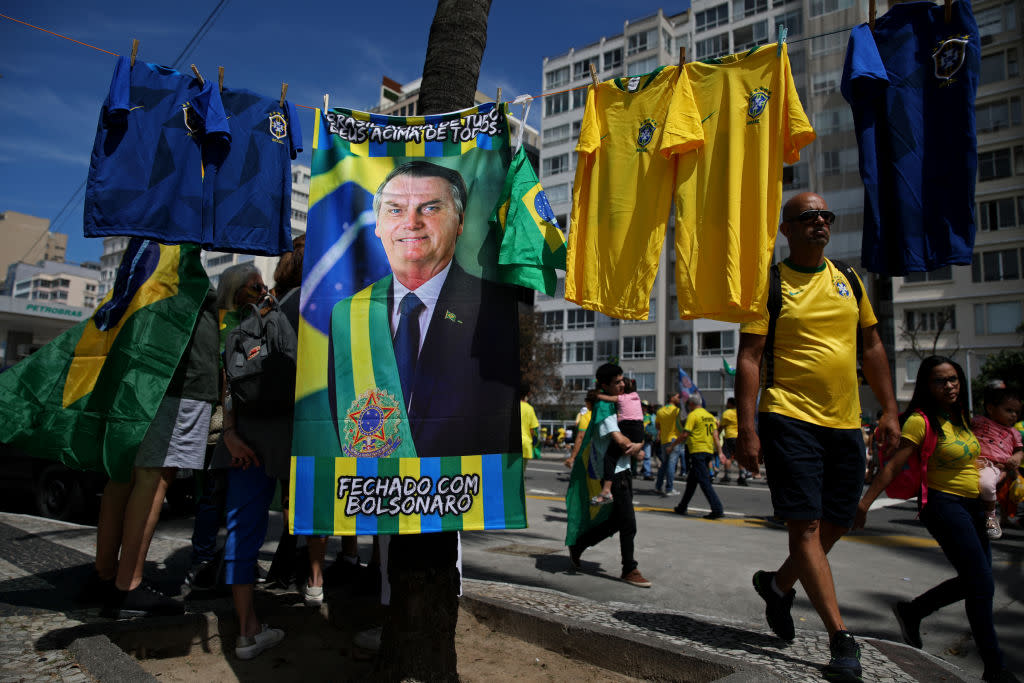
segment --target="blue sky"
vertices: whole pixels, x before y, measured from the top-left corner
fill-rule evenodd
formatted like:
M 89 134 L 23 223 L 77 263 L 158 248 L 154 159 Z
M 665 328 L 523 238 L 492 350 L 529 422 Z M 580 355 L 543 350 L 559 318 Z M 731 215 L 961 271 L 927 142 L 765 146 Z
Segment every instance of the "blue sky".
M 420 77 L 435 3 L 424 0 L 355 3 L 350 0 L 317 3 L 256 0 L 229 0 L 211 29 L 185 63 L 195 63 L 206 78 L 216 78 L 218 66 L 225 66 L 225 84 L 273 95 L 280 93 L 280 82 L 289 82 L 288 98 L 296 104 L 318 105 L 329 92 L 331 105 L 366 109 L 377 101 L 382 74 L 404 83 Z M 0 18 L 0 211 L 11 210 L 54 219 L 86 178 L 98 114 L 110 82 L 114 57 Z M 626 19 L 638 19 L 663 9 L 669 15 L 688 7 L 688 0 L 635 0 L 627 5 L 619 0 L 578 1 L 494 0 L 490 13 L 488 37 L 478 88 L 492 94 L 501 86 L 504 99 L 541 92 L 542 59 L 620 32 Z M 123 0 L 9 0 L 0 12 L 113 52 L 128 53 L 132 37 L 141 40 L 139 59 L 170 65 L 216 5 L 217 0 L 178 0 L 173 3 L 130 2 Z M 69 234 L 68 261 L 98 260 L 102 241 L 82 237 L 82 196 L 81 192 L 52 229 Z M 308 143 L 312 125 L 312 112 L 300 109 L 301 124 Z M 530 122 L 539 127 L 539 100 L 531 109 Z M 308 151 L 299 160 L 308 163 Z

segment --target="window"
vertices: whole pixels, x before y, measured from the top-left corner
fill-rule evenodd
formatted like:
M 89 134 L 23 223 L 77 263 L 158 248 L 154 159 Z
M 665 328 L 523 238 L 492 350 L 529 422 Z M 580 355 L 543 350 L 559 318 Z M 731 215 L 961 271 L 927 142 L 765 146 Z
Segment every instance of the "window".
M 768 5 L 768 0 L 733 0 L 733 19 L 737 20 L 742 17 L 750 16 L 762 12 L 767 11 Z
M 628 56 L 656 47 L 657 34 L 655 30 L 651 30 L 634 34 L 629 36 L 626 55 Z
M 909 332 L 936 332 L 942 330 L 956 330 L 955 307 L 951 306 L 943 308 L 928 310 L 909 310 L 904 312 L 904 329 Z
M 837 33 L 830 35 L 814 37 L 811 41 L 811 54 L 816 56 L 840 51 L 845 45 L 842 34 Z
M 573 90 L 572 95 L 573 108 L 581 108 L 585 106 L 587 94 L 587 89 L 581 89 Z
M 555 144 L 566 141 L 570 139 L 570 126 L 569 123 L 555 126 L 544 129 L 543 136 L 543 140 L 544 144 Z
M 567 342 L 565 345 L 565 363 L 572 363 L 593 362 L 594 358 L 594 344 L 590 341 L 583 341 L 581 342 Z
M 1022 321 L 1020 300 L 1005 302 L 978 304 L 974 305 L 975 321 L 975 333 L 979 335 L 992 334 L 1008 334 L 1016 332 Z
M 562 183 L 545 189 L 545 193 L 547 196 L 550 203 L 553 204 L 564 203 L 569 201 L 569 187 L 567 183 Z M 559 225 L 564 226 L 565 222 L 560 222 Z
M 603 362 L 618 356 L 618 342 L 617 338 L 612 340 L 601 340 L 597 341 L 597 359 Z
M 575 375 L 573 376 L 566 376 L 563 381 L 563 386 L 570 391 L 588 391 L 594 384 L 594 379 L 587 375 Z
M 791 70 L 795 76 L 798 76 L 806 71 L 806 53 L 804 50 L 792 49 L 789 54 Z
M 695 32 L 699 33 L 728 23 L 728 3 L 724 3 L 695 14 Z
M 658 67 L 658 59 L 656 56 L 652 56 L 646 59 L 630 63 L 627 68 L 628 75 L 640 75 L 649 73 Z
M 234 259 L 233 254 L 223 254 L 221 255 L 215 256 L 208 258 L 207 263 L 207 267 L 212 267 L 221 265 L 227 263 L 232 263 Z
M 621 322 L 617 319 L 611 317 L 601 313 L 597 313 L 597 327 L 618 327 Z
M 539 317 L 542 328 L 546 331 L 553 331 L 563 329 L 563 317 L 564 311 L 560 310 L 555 311 L 545 311 L 540 313 Z
M 573 80 L 590 79 L 590 66 L 592 63 L 595 69 L 599 69 L 600 65 L 598 56 L 589 57 L 576 62 L 573 65 Z
M 788 29 L 788 39 L 799 37 L 803 32 L 803 14 L 801 9 L 794 9 L 785 13 L 777 15 L 773 21 L 773 25 L 777 27 L 780 23 Z
M 655 390 L 655 373 L 631 372 L 626 372 L 627 376 L 635 380 L 637 385 L 636 388 L 637 391 L 651 391 Z
M 812 17 L 821 15 L 852 7 L 854 4 L 854 0 L 811 0 L 809 13 Z
M 697 371 L 697 386 L 701 391 L 710 390 L 717 390 L 734 388 L 735 380 L 734 376 L 729 375 L 721 371 Z
M 545 98 L 545 115 L 549 116 L 567 111 L 569 110 L 569 93 L 565 92 L 549 96 Z
M 1008 99 L 999 100 L 976 106 L 976 127 L 978 133 L 987 132 L 993 132 L 1011 126 L 1019 126 L 1021 122 L 1021 104 L 1020 97 L 1015 96 Z
M 982 181 L 1012 176 L 1011 157 L 1010 149 L 1005 148 L 986 152 L 980 152 L 978 155 L 978 166 L 979 180 Z
M 605 52 L 603 56 L 603 66 L 604 70 L 616 69 L 621 68 L 623 61 L 623 53 L 621 47 L 613 50 Z
M 543 174 L 547 176 L 567 172 L 569 169 L 569 154 L 560 154 L 552 157 L 546 158 L 542 161 L 542 166 Z
M 573 121 L 572 124 L 572 136 L 571 134 L 572 139 L 578 139 L 581 131 L 581 121 Z
M 813 126 L 818 136 L 832 134 L 842 131 L 852 130 L 853 126 L 852 110 L 848 107 L 843 108 L 823 110 L 814 114 L 813 121 Z
M 1015 30 L 1017 26 L 1014 3 L 1010 2 L 1003 5 L 977 11 L 975 17 L 978 26 L 979 34 L 982 38 L 1004 32 Z
M 298 221 L 305 222 L 307 219 L 307 212 L 295 209 L 291 209 L 291 218 Z
M 677 356 L 686 356 L 690 355 L 690 334 L 674 334 L 672 337 L 672 355 Z
M 953 279 L 951 266 L 945 266 L 929 272 L 917 272 L 907 273 L 904 277 L 904 283 L 916 283 L 930 281 L 948 281 Z
M 821 174 L 824 176 L 834 176 L 841 174 L 840 157 L 839 150 L 826 150 L 821 155 Z
M 595 325 L 595 315 L 594 311 L 578 309 L 574 309 L 567 312 L 567 330 L 593 328 Z
M 912 383 L 916 383 L 916 379 L 921 363 L 921 359 L 915 356 L 907 359 L 905 363 L 905 367 L 907 382 Z
M 1015 205 L 1024 210 L 1024 196 L 1015 198 L 1010 197 L 981 202 L 979 204 L 978 222 L 982 231 L 993 231 L 1016 227 L 1017 223 Z
M 723 330 L 725 331 L 702 332 L 698 333 L 698 340 L 699 352 L 701 356 L 724 355 L 730 355 L 735 353 L 735 332 L 731 330 Z
M 783 189 L 787 191 L 803 188 L 808 186 L 808 174 L 806 162 L 799 162 L 791 166 L 785 166 L 783 169 Z
M 836 70 L 827 72 L 817 73 L 812 75 L 812 86 L 811 84 L 812 95 L 825 95 L 837 92 L 841 77 L 841 71 Z
M 668 31 L 662 28 L 662 45 L 665 50 L 671 53 L 672 51 L 672 38 Z
M 546 89 L 554 89 L 565 85 L 569 83 L 569 66 L 565 66 L 560 68 L 547 72 L 545 81 L 546 85 Z
M 980 86 L 998 82 L 1019 76 L 1019 66 L 1016 47 L 981 57 L 979 80 Z
M 724 33 L 701 40 L 696 41 L 695 47 L 697 60 L 710 59 L 728 55 L 730 51 L 729 46 L 729 33 Z
M 739 52 L 768 42 L 768 26 L 767 21 L 761 21 L 736 29 L 733 33 L 734 52 Z
M 622 358 L 625 360 L 655 358 L 655 335 L 647 335 L 645 336 L 631 336 L 623 337 L 623 349 Z
M 63 278 L 57 280 L 55 286 L 60 287 L 69 287 L 71 282 L 67 279 L 63 279 Z
M 1005 280 L 1020 280 L 1019 253 L 1017 249 L 1009 249 L 1007 250 L 996 250 L 979 253 L 975 252 L 972 261 L 972 281 L 977 282 L 993 282 Z

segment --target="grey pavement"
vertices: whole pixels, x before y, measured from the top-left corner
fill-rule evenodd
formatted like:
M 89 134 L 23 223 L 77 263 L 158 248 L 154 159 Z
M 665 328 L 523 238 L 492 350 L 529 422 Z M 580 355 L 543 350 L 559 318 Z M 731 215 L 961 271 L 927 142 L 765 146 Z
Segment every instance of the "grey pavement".
M 618 544 L 613 538 L 586 554 L 582 573 L 568 571 L 564 550 L 549 534 L 564 533 L 564 523 L 537 497 L 530 501 L 531 528 L 523 531 L 467 534 L 465 544 L 466 598 L 464 602 L 472 611 L 487 610 L 493 624 L 548 648 L 565 651 L 568 634 L 577 634 L 577 656 L 589 658 L 611 657 L 609 661 L 662 662 L 663 671 L 625 671 L 668 680 L 682 680 L 678 667 L 697 667 L 705 680 L 820 680 L 820 667 L 827 653 L 826 637 L 819 624 L 798 619 L 797 639 L 787 647 L 768 632 L 748 585 L 751 564 L 776 555 L 780 534 L 773 533 L 766 545 L 764 527 L 720 524 L 650 512 L 640 514 L 640 555 L 646 575 L 657 583 L 648 592 L 616 581 Z M 98 608 L 80 609 L 72 599 L 89 572 L 95 540 L 95 528 L 0 512 L 0 681 L 57 681 L 118 680 L 101 666 L 126 663 L 113 657 L 81 657 L 90 650 L 78 636 L 96 636 L 127 628 L 153 628 L 144 620 L 116 626 L 98 616 Z M 860 637 L 866 681 L 972 680 L 962 669 L 929 654 L 882 638 Z M 179 584 L 188 563 L 189 542 L 158 530 L 147 561 L 147 576 L 164 588 Z M 655 526 L 670 523 L 689 548 L 700 551 L 687 562 L 676 560 L 649 561 L 659 555 L 652 539 Z M 704 574 L 710 570 L 722 582 L 732 582 L 748 611 L 737 618 L 717 607 Z M 738 542 L 722 543 L 723 530 L 762 539 L 752 543 L 743 562 L 724 551 Z M 871 547 L 851 543 L 840 549 L 856 555 Z M 198 607 L 230 614 L 230 603 Z M 563 590 L 544 586 L 554 577 Z M 260 558 L 265 565 L 269 558 L 269 542 Z M 691 597 L 682 601 L 669 598 L 682 594 Z

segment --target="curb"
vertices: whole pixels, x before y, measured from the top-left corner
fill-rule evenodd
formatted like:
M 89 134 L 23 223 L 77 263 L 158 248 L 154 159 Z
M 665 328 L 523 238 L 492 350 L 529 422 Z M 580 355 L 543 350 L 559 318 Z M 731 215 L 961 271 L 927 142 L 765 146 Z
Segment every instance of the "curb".
M 77 662 L 82 671 L 100 683 L 156 683 L 157 679 L 142 669 L 136 660 L 112 643 L 106 635 L 98 635 L 75 639 L 68 647 L 68 652 Z

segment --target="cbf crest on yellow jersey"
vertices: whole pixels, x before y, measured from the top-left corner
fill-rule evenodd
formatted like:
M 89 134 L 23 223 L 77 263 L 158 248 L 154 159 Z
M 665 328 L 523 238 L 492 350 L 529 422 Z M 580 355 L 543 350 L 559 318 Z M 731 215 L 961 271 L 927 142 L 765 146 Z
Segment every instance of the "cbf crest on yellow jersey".
M 579 141 L 567 259 L 566 299 L 617 318 L 647 319 L 650 293 L 656 275 L 675 183 L 675 155 L 688 153 L 702 144 L 703 134 L 690 89 L 681 68 L 669 65 L 646 75 L 609 80 L 589 89 Z
M 756 319 L 765 311 L 768 272 L 777 232 L 782 196 L 782 164 L 799 161 L 799 151 L 816 137 L 797 95 L 790 68 L 787 47 L 773 44 L 719 59 L 685 64 L 685 71 L 703 127 L 704 145 L 694 154 L 677 156 L 676 227 L 676 284 L 680 318 L 688 319 L 705 317 L 730 322 L 743 322 Z M 663 143 L 668 146 L 684 142 L 669 135 Z

